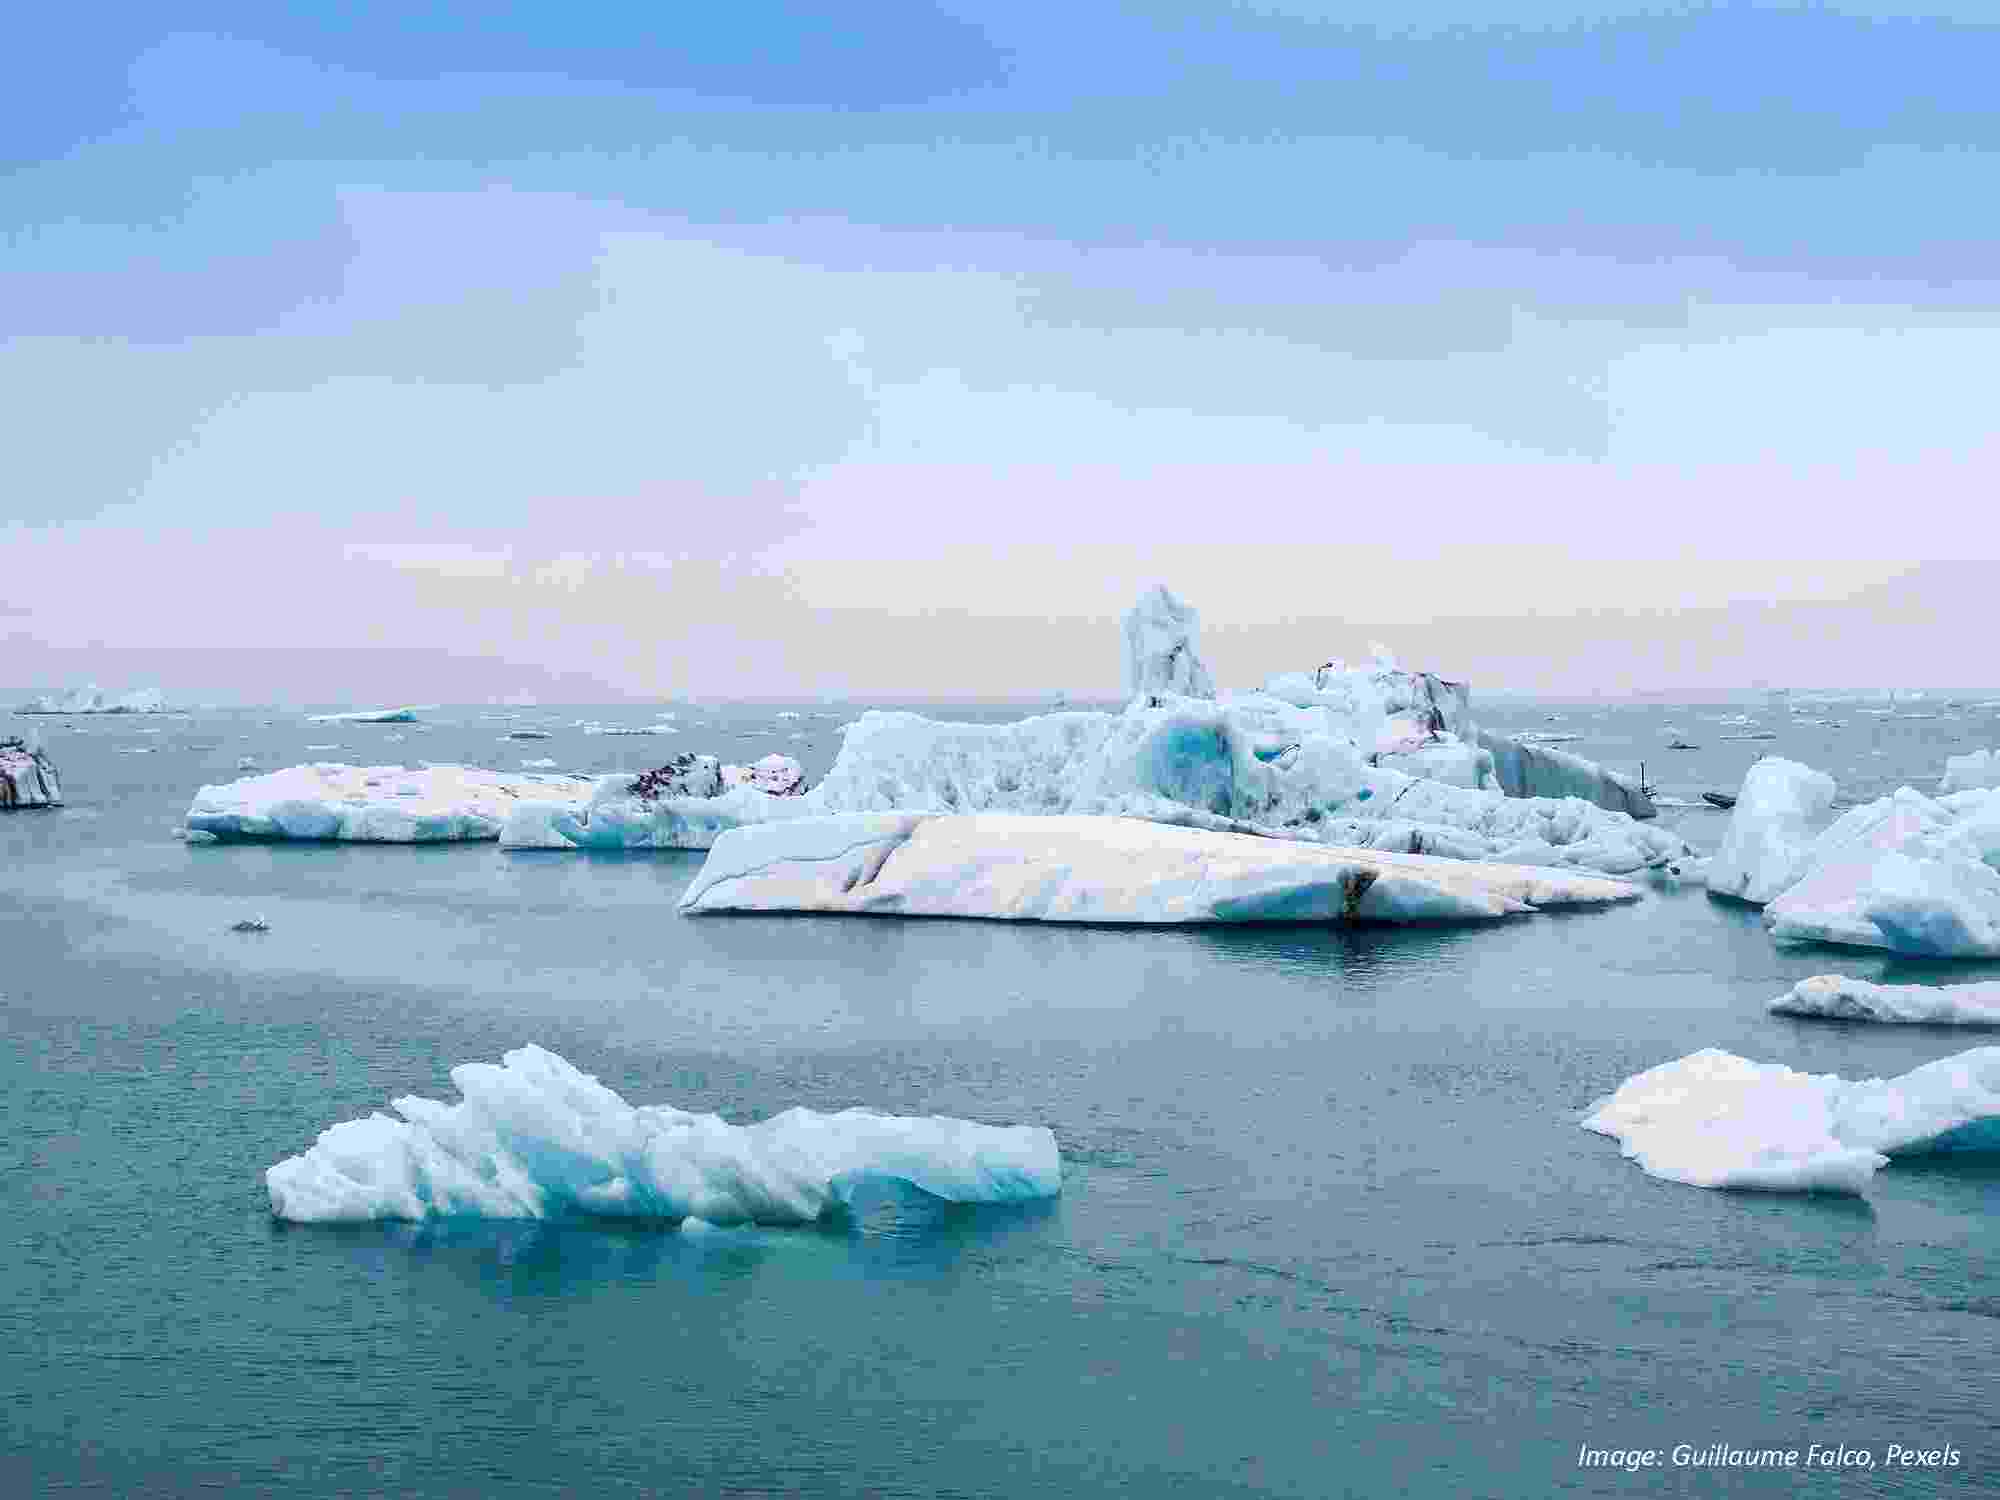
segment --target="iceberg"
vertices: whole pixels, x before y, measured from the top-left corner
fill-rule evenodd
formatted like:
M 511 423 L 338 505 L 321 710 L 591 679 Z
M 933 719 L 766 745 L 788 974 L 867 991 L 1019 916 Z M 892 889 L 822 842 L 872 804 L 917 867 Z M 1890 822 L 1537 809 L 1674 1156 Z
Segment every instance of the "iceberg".
M 417 722 L 418 708 L 407 707 L 323 714 L 308 716 L 307 723 L 406 723 Z
M 1156 585 L 1139 599 L 1123 620 L 1125 686 L 1129 697 L 1156 694 L 1207 699 L 1215 697 L 1214 681 L 1198 654 L 1199 612 L 1174 596 L 1164 585 Z
M 139 689 L 119 697 L 108 696 L 93 683 L 60 695 L 40 695 L 15 710 L 21 714 L 56 715 L 145 714 L 172 712 L 158 688 Z
M 1769 756 L 1756 762 L 1746 774 L 1721 845 L 1710 866 L 1709 890 L 1755 904 L 1766 904 L 1795 883 L 1805 871 L 1813 844 L 1813 824 L 1830 810 L 1837 786 L 1830 776 L 1794 761 Z
M 24 737 L 0 738 L 0 810 L 59 806 L 63 801 L 59 777 L 53 764 L 42 749 Z
M 583 798 L 566 802 L 553 799 L 524 800 L 511 809 L 499 836 L 501 847 L 511 849 L 707 849 L 728 829 L 801 815 L 804 772 L 797 761 L 775 753 L 749 766 L 723 765 L 715 756 L 687 753 L 654 770 L 636 775 L 618 774 L 599 778 Z
M 401 843 L 497 839 L 512 807 L 525 800 L 579 801 L 591 794 L 592 782 L 581 777 L 492 771 L 456 765 L 359 767 L 339 763 L 315 763 L 199 789 L 185 818 L 188 831 L 210 834 L 219 841 L 308 840 Z
M 333 1125 L 305 1152 L 269 1167 L 265 1176 L 274 1216 L 298 1222 L 449 1219 L 541 1219 L 582 1217 L 789 1225 L 814 1222 L 852 1202 L 857 1189 L 872 1183 L 901 1183 L 950 1202 L 1007 1203 L 1054 1197 L 1061 1189 L 1058 1143 L 1046 1127 L 985 1125 L 947 1117 L 900 1117 L 854 1109 L 828 1114 L 797 1107 L 749 1126 L 664 1105 L 636 1106 L 553 1052 L 530 1045 L 505 1053 L 501 1064 L 460 1064 L 450 1074 L 463 1099 L 455 1105 L 409 1096 L 392 1101 L 399 1118 L 379 1113 Z
M 1767 905 L 1765 919 L 1775 939 L 1790 942 L 1817 942 L 1934 957 L 2000 956 L 2000 792 L 1968 792 L 1934 800 L 1906 787 L 1889 797 L 1849 810 L 1811 844 L 1802 876 Z
M 1916 985 L 1883 985 L 1836 975 L 1824 975 L 1806 979 L 1768 1005 L 1771 1013 L 1803 1017 L 1868 1022 L 1980 1026 L 2000 1026 L 2000 982 L 1992 981 L 1939 986 Z
M 1574 872 L 1313 845 L 1112 817 L 872 813 L 795 819 L 733 830 L 720 837 L 679 904 L 682 912 L 820 912 L 1145 925 L 1347 921 L 1418 922 L 1492 919 L 1554 905 L 1599 904 L 1633 898 L 1638 892 L 1624 881 Z
M 1712 1047 L 1631 1077 L 1582 1121 L 1585 1128 L 1620 1140 L 1625 1155 L 1654 1177 L 1705 1188 L 1860 1193 L 1891 1157 L 2000 1149 L 2000 1047 L 1985 1047 L 1933 1062 L 1891 1080 L 1848 1081 L 1832 1075 L 1810 1075 L 1776 1064 L 1760 1064 Z
M 1640 819 L 1656 818 L 1657 806 L 1635 779 L 1613 772 L 1582 756 L 1553 748 L 1548 737 L 1527 735 L 1512 737 L 1480 730 L 1476 743 L 1491 756 L 1498 787 L 1511 798 L 1576 797 L 1599 807 Z
M 2000 789 L 2000 751 L 1980 750 L 1961 756 L 1948 757 L 1939 788 L 1940 795 L 1970 790 Z

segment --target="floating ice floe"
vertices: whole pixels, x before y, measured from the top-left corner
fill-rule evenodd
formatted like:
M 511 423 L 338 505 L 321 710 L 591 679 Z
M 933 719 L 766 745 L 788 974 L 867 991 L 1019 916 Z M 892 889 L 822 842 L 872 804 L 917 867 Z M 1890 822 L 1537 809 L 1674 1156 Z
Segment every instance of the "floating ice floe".
M 416 721 L 419 711 L 417 707 L 405 707 L 323 714 L 308 716 L 307 723 L 349 723 L 366 724 L 411 723 Z
M 1771 1013 L 1813 1018 L 1891 1023 L 1985 1026 L 2000 1026 L 2000 980 L 1939 986 L 1917 985 L 1883 985 L 1836 975 L 1824 975 L 1806 979 L 1768 1005 Z
M 806 818 L 735 829 L 720 837 L 680 903 L 683 912 L 770 911 L 966 917 L 1076 923 L 1180 924 L 1341 921 L 1419 922 L 1488 919 L 1554 905 L 1609 903 L 1637 895 L 1626 882 L 1577 872 L 1345 849 L 1108 817 L 878 813 Z
M 60 695 L 54 694 L 38 696 L 15 710 L 22 714 L 61 715 L 108 715 L 165 713 L 172 712 L 159 689 L 149 688 L 114 697 L 106 694 L 93 683 Z
M 1832 1075 L 1808 1075 L 1777 1064 L 1759 1064 L 1718 1049 L 1706 1049 L 1638 1074 L 1605 1099 L 1582 1121 L 1585 1128 L 1619 1139 L 1625 1155 L 1654 1177 L 1706 1188 L 1860 1193 L 1890 1157 L 2000 1150 L 2000 1047 L 1984 1047 L 1933 1062 L 1890 1080 L 1848 1081 Z
M 1803 875 L 1817 822 L 1830 809 L 1837 786 L 1827 774 L 1789 760 L 1769 756 L 1756 762 L 1747 773 L 1722 842 L 1710 865 L 1709 890 L 1756 904 L 1768 902 Z
M 773 754 L 749 766 L 723 765 L 715 756 L 682 754 L 659 769 L 638 775 L 620 774 L 600 778 L 579 801 L 524 800 L 512 808 L 499 838 L 503 849 L 629 849 L 652 848 L 707 849 L 728 829 L 795 815 L 804 783 L 803 770 L 794 759 Z
M 0 738 L 0 810 L 58 806 L 63 800 L 59 776 L 52 762 L 41 748 L 25 737 Z
M 1881 949 L 1910 955 L 1964 957 L 2000 955 L 2000 792 L 1967 792 L 1936 800 L 1904 787 L 1891 796 L 1849 810 L 1812 842 L 1801 877 L 1766 906 L 1766 921 L 1775 939 Z
M 1980 750 L 1961 756 L 1947 757 L 1945 771 L 1939 787 L 1940 796 L 1962 791 L 2000 789 L 2000 751 Z
M 491 771 L 455 765 L 363 767 L 317 762 L 217 786 L 204 786 L 193 800 L 186 818 L 187 829 L 212 834 L 217 840 L 319 840 L 400 843 L 496 839 L 513 805 L 525 799 L 577 800 L 589 795 L 592 783 L 585 778 Z
M 662 736 L 679 734 L 678 726 L 663 722 L 644 725 L 611 725 L 593 721 L 578 721 L 576 726 L 586 735 L 597 736 Z
M 524 728 L 508 731 L 502 738 L 508 740 L 545 740 L 553 738 L 552 732 L 536 729 Z
M 463 1101 L 453 1105 L 409 1096 L 392 1101 L 401 1119 L 382 1114 L 332 1125 L 306 1152 L 270 1167 L 265 1175 L 274 1216 L 295 1222 L 602 1217 L 730 1223 L 799 1224 L 821 1219 L 870 1183 L 900 1183 L 952 1202 L 1004 1203 L 1050 1198 L 1061 1191 L 1061 1168 L 1056 1140 L 1046 1127 L 985 1125 L 946 1117 L 899 1117 L 852 1109 L 826 1115 L 798 1107 L 747 1127 L 666 1106 L 635 1106 L 552 1052 L 531 1045 L 506 1053 L 501 1064 L 464 1064 L 451 1071 Z
M 1576 797 L 1593 805 L 1641 820 L 1657 816 L 1656 803 L 1634 778 L 1623 776 L 1580 756 L 1550 747 L 1546 740 L 1524 735 L 1512 738 L 1483 731 L 1477 734 L 1477 743 L 1492 756 L 1498 785 L 1509 798 L 1551 798 Z

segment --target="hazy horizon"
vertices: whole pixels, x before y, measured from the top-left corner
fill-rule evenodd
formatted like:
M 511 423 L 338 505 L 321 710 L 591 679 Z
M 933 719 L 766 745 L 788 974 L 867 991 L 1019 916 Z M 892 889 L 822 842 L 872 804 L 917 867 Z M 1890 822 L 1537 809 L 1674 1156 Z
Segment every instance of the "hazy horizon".
M 1117 696 L 1117 616 L 1157 580 L 1198 606 L 1217 680 L 1241 687 L 1385 640 L 1407 662 L 1515 694 L 1712 693 L 1771 685 L 1867 688 L 1981 681 L 2000 561 L 1988 371 L 2000 339 L 1995 18 L 1969 3 L 1361 0 L 1136 0 L 1100 8 L 875 0 L 827 20 L 797 0 L 661 16 L 647 7 L 347 11 L 216 3 L 21 20 L 19 87 L 0 103 L 0 394 L 10 415 L 0 523 L 0 673 L 23 695 L 90 681 L 215 701 L 747 698 Z

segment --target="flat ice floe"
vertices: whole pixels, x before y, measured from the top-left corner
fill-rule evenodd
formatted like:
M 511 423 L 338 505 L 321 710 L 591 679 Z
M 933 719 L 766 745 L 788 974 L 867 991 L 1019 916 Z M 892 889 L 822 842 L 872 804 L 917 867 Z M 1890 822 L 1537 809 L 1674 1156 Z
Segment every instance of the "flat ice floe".
M 360 767 L 337 763 L 314 763 L 200 789 L 188 810 L 186 828 L 222 840 L 319 840 L 396 843 L 496 840 L 513 807 L 526 800 L 580 801 L 590 794 L 593 782 L 583 777 L 491 771 L 457 765 Z
M 2000 1151 L 2000 1047 L 1982 1047 L 1919 1067 L 1894 1079 L 1850 1081 L 1831 1075 L 1810 1075 L 1776 1064 L 1758 1064 L 1718 1049 L 1706 1049 L 1631 1077 L 1582 1121 L 1585 1128 L 1620 1140 L 1625 1155 L 1654 1177 L 1705 1188 L 1860 1193 L 1889 1158 L 1936 1153 Z
M 1637 890 L 1624 881 L 1578 872 L 1314 845 L 1111 817 L 873 813 L 797 819 L 737 829 L 722 835 L 681 902 L 683 912 L 839 912 L 1083 923 L 1180 924 L 1364 920 L 1400 922 L 1490 919 L 1553 905 L 1606 903 L 1634 897 Z
M 1833 974 L 1808 978 L 1768 1005 L 1772 1013 L 1815 1018 L 1872 1022 L 2000 1027 L 2000 981 L 1974 982 L 1942 986 L 1912 985 L 1883 985 Z
M 1046 1127 L 985 1125 L 946 1117 L 899 1117 L 852 1109 L 826 1115 L 798 1107 L 746 1127 L 667 1106 L 635 1106 L 553 1052 L 531 1045 L 506 1053 L 501 1064 L 467 1063 L 451 1070 L 463 1101 L 453 1105 L 409 1096 L 392 1101 L 400 1119 L 381 1114 L 333 1125 L 304 1153 L 277 1163 L 265 1173 L 273 1214 L 282 1219 L 309 1222 L 461 1218 L 534 1219 L 587 1216 L 797 1225 L 820 1219 L 870 1182 L 900 1182 L 947 1201 L 997 1203 L 1054 1197 L 1061 1189 L 1058 1145 Z

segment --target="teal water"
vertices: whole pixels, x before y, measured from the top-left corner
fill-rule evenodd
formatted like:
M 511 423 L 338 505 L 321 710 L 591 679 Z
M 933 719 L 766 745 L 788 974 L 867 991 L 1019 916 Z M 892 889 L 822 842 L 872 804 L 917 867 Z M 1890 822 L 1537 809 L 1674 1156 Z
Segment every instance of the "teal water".
M 1578 1470 L 1577 1447 L 1958 1445 L 1962 1469 L 1846 1472 L 1841 1495 L 1994 1493 L 2000 1169 L 1975 1156 L 1891 1166 L 1866 1201 L 1708 1193 L 1651 1180 L 1574 1122 L 1587 1103 L 1635 1071 L 1705 1045 L 1846 1076 L 1888 1075 L 1995 1037 L 1973 1032 L 1818 1024 L 1768 1017 L 1762 1005 L 1798 978 L 1829 970 L 1902 981 L 2000 973 L 1772 947 L 1754 912 L 1681 889 L 1614 910 L 1473 928 L 1140 930 L 821 918 L 678 919 L 672 905 L 702 856 L 505 855 L 490 846 L 188 848 L 170 837 L 196 785 L 306 758 L 642 767 L 683 748 L 830 761 L 835 720 L 780 720 L 772 704 L 683 713 L 679 737 L 499 742 L 511 722 L 446 708 L 433 726 L 302 726 L 290 715 L 40 722 L 72 798 L 66 810 L 0 819 L 1 1386 L 10 1420 L 0 1482 L 20 1491 L 465 1495 L 1497 1495 L 1790 1492 L 1797 1474 Z M 884 1194 L 835 1227 L 703 1236 L 601 1225 L 286 1227 L 270 1220 L 261 1172 L 322 1129 L 410 1092 L 453 1098 L 446 1070 L 535 1040 L 632 1098 L 755 1118 L 797 1103 L 1049 1124 L 1062 1144 L 1066 1191 L 1044 1208 L 966 1209 Z M 1936 775 L 1946 754 L 2000 741 L 1993 713 L 1791 730 L 1777 742 L 1721 744 L 1699 708 L 1512 707 L 1486 715 L 1500 727 L 1588 730 L 1572 750 L 1647 769 L 1670 789 L 1731 788 L 1756 753 L 1791 753 L 1833 771 L 1853 798 Z M 1714 842 L 1719 816 L 1674 810 L 1691 839 Z M 1666 755 L 1664 723 L 1705 748 Z M 645 717 L 602 708 L 521 720 Z M 269 934 L 226 930 L 254 910 Z

